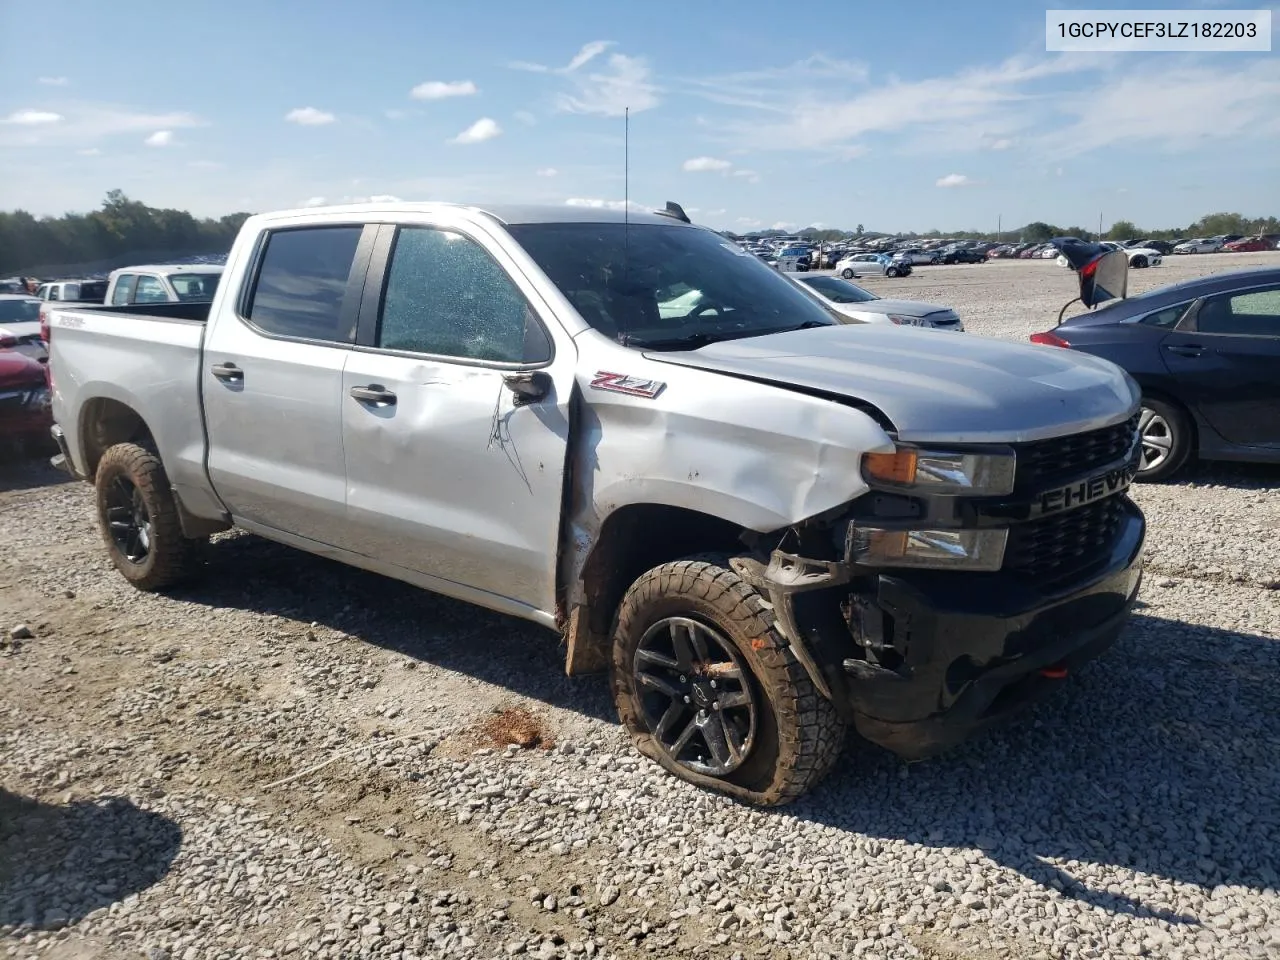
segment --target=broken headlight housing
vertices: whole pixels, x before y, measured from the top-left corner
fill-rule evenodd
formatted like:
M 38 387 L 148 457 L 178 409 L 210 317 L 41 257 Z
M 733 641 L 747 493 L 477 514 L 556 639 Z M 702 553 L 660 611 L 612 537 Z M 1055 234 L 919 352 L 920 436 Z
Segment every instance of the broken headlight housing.
M 934 494 L 973 495 L 1002 495 L 1011 493 L 1014 488 L 1016 460 L 1013 451 L 1002 452 L 934 450 L 900 445 L 891 453 L 867 453 L 862 457 L 862 474 L 871 486 L 896 488 L 924 495 Z
M 1008 529 L 892 529 L 851 525 L 849 530 L 848 559 L 857 564 L 869 566 L 966 569 L 976 571 L 996 571 L 1002 567 L 1008 534 Z

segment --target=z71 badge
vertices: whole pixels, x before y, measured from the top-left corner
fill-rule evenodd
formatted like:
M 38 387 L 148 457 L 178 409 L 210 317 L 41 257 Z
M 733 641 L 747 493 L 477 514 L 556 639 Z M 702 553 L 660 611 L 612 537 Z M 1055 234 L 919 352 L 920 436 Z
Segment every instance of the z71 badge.
M 618 373 L 598 371 L 590 382 L 591 388 L 651 399 L 657 397 L 665 387 L 665 382 L 635 377 Z

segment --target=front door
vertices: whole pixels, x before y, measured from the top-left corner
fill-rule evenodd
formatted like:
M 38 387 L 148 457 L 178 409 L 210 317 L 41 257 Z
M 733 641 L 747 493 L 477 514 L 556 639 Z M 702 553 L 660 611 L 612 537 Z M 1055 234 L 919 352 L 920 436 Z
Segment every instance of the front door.
M 1216 431 L 1230 443 L 1249 446 L 1280 446 L 1280 284 L 1244 292 L 1228 293 L 1206 298 L 1187 322 L 1188 329 L 1177 329 L 1161 342 L 1161 352 L 1168 370 L 1185 387 L 1185 393 Z
M 342 224 L 278 230 L 267 234 L 242 298 L 229 289 L 219 303 L 219 315 L 211 326 L 203 355 L 202 390 L 208 435 L 208 471 L 214 490 L 236 519 L 332 545 L 345 517 L 345 461 L 341 445 L 342 371 L 350 349 L 363 286 L 368 244 L 361 246 L 363 224 Z
M 358 344 L 347 361 L 342 384 L 342 426 L 347 475 L 348 549 L 444 581 L 506 598 L 537 611 L 552 612 L 555 604 L 556 566 L 574 365 L 572 341 L 545 326 L 531 305 L 537 297 L 493 239 L 461 228 L 407 225 L 384 227 L 371 266 Z M 516 390 L 540 389 L 546 394 L 520 403 Z

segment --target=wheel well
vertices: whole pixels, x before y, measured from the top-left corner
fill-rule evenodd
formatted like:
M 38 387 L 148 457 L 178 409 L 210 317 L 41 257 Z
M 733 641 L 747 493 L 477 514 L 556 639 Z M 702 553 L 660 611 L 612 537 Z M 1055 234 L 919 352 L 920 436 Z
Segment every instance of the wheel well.
M 113 445 L 126 442 L 134 442 L 155 450 L 154 439 L 145 422 L 136 412 L 122 402 L 105 398 L 97 398 L 86 403 L 81 416 L 81 440 L 87 474 L 92 477 L 104 452 Z
M 688 509 L 658 504 L 638 504 L 622 507 L 607 517 L 581 571 L 585 603 L 570 615 L 568 673 L 594 672 L 607 664 L 614 617 L 626 590 L 646 571 L 660 564 L 696 554 L 712 552 L 741 552 L 743 528 L 722 519 Z

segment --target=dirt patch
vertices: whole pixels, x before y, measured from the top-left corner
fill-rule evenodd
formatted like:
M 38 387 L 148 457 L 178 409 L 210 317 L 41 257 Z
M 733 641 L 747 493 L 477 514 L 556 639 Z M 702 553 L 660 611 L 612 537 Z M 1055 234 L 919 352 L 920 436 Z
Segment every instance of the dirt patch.
M 504 749 L 513 745 L 525 750 L 537 749 L 550 750 L 555 746 L 556 740 L 545 719 L 521 707 L 508 707 L 498 706 L 489 714 L 442 742 L 436 751 L 448 756 L 462 756 L 483 748 Z

